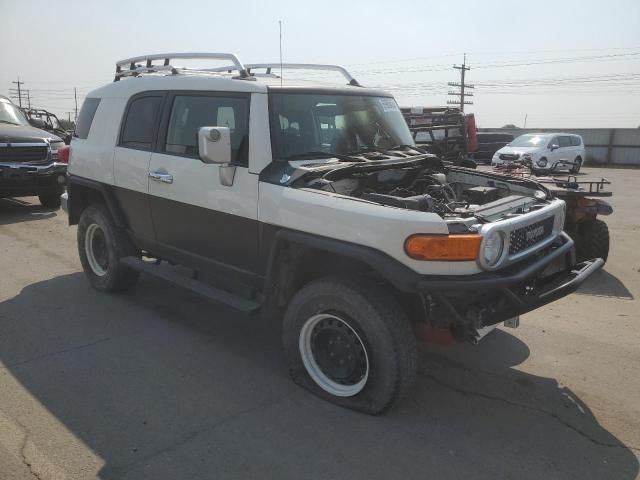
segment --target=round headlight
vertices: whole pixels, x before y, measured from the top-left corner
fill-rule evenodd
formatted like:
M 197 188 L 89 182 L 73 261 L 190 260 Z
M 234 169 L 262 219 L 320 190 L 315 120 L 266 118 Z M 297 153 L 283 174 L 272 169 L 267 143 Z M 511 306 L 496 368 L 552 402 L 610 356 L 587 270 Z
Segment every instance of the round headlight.
M 546 167 L 547 163 L 547 161 L 546 159 L 542 159 L 537 161 L 537 165 L 540 167 Z
M 504 241 L 503 236 L 499 231 L 494 231 L 487 236 L 485 240 L 484 245 L 482 252 L 483 258 L 485 265 L 490 266 L 494 266 L 498 261 L 502 255 L 504 246 Z

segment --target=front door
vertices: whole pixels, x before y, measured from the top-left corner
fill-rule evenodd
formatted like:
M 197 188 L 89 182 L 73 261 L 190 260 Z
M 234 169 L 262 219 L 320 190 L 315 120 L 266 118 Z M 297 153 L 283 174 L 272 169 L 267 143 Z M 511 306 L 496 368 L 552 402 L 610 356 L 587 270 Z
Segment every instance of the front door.
M 258 195 L 258 175 L 248 172 L 249 112 L 250 96 L 243 93 L 177 92 L 169 94 L 160 129 L 156 150 L 151 156 L 149 171 L 149 188 L 152 217 L 158 246 L 172 259 L 197 269 L 208 266 L 210 270 L 224 272 L 230 270 L 251 275 L 257 271 L 258 245 L 257 201 Z M 199 158 L 197 137 L 199 128 L 205 126 L 225 126 L 231 129 L 232 161 L 236 168 L 233 186 L 225 186 L 220 183 L 219 165 L 203 163 Z

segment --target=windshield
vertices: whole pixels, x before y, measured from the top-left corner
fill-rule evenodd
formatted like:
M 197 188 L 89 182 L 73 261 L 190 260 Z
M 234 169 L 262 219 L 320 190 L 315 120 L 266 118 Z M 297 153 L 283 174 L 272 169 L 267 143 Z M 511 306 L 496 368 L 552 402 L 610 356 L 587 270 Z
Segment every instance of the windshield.
M 312 152 L 343 155 L 369 150 L 384 150 L 403 145 L 414 145 L 414 141 L 394 99 L 389 97 L 357 95 L 345 95 L 294 93 L 275 93 L 270 95 L 270 118 L 273 155 L 276 160 L 289 159 Z
M 548 138 L 549 137 L 537 135 L 523 135 L 518 137 L 509 143 L 509 146 L 518 147 L 535 147 L 543 145 L 547 142 Z
M 18 125 L 29 125 L 24 115 L 18 108 L 11 104 L 3 102 L 0 102 L 0 123 L 6 123 Z

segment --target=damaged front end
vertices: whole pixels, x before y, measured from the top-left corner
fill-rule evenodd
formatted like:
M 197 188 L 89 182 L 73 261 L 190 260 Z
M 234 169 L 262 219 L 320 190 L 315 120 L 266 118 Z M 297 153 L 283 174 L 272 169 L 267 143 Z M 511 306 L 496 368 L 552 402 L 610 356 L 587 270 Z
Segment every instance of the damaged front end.
M 289 171 L 280 173 L 288 186 L 307 191 L 318 191 L 343 199 L 373 204 L 387 208 L 425 212 L 424 223 L 419 223 L 405 244 L 405 253 L 414 267 L 396 286 L 402 291 L 418 297 L 419 301 L 410 303 L 420 305 L 413 317 L 434 328 L 449 329 L 456 339 L 475 343 L 495 325 L 506 321 L 515 326 L 518 316 L 572 293 L 589 276 L 603 265 L 602 259 L 593 259 L 576 265 L 573 240 L 562 231 L 565 218 L 565 203 L 551 195 L 545 187 L 536 181 L 447 165 L 432 155 L 408 155 L 405 150 L 404 155 L 373 161 L 304 162 L 289 166 Z M 463 239 L 475 240 L 462 256 L 430 254 L 429 248 L 448 248 L 445 241 Z M 416 253 L 407 248 L 410 238 L 425 237 L 424 251 Z M 434 227 L 433 218 L 445 227 L 446 234 Z

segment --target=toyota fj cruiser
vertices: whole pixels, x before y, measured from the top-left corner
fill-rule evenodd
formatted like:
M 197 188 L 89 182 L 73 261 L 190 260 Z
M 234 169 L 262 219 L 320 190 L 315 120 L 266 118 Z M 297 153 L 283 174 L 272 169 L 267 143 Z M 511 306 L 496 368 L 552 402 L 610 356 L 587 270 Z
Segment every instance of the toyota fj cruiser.
M 82 107 L 70 153 L 68 194 L 62 197 L 71 224 L 76 224 L 80 260 L 91 284 L 100 291 L 120 291 L 132 286 L 143 271 L 247 313 L 259 312 L 267 318 L 282 319 L 284 352 L 294 380 L 318 395 L 340 405 L 375 414 L 394 404 L 410 386 L 416 371 L 416 342 L 412 327 L 423 324 L 451 331 L 457 339 L 476 341 L 487 328 L 504 321 L 516 324 L 517 316 L 569 294 L 603 264 L 600 258 L 576 264 L 572 239 L 562 232 L 565 205 L 536 181 L 442 164 L 441 159 L 417 149 L 394 98 L 386 92 L 364 88 L 342 67 L 287 63 L 281 67 L 334 70 L 343 75 L 349 84 L 340 86 L 284 80 L 273 73 L 281 65 L 263 64 L 244 65 L 233 54 L 160 54 L 118 61 L 115 82 L 91 92 Z M 229 61 L 228 67 L 200 69 L 172 66 L 175 59 L 204 58 Z
M 7 98 L 0 96 L 0 198 L 11 197 L 38 196 L 42 205 L 51 208 L 56 208 L 60 206 L 61 201 L 60 197 L 64 190 L 66 182 L 65 144 L 60 138 L 46 131 L 32 127 L 22 111 Z

